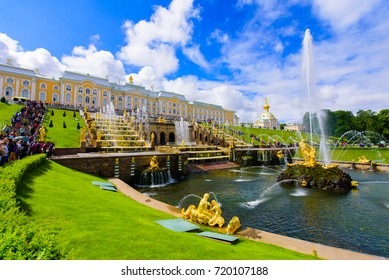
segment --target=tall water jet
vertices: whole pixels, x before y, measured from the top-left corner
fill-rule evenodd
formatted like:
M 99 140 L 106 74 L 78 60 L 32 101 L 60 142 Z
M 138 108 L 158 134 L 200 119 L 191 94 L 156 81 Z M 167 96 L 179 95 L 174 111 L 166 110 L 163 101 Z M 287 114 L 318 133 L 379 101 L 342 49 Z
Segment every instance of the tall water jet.
M 312 37 L 309 29 L 306 29 L 303 41 L 303 66 L 302 64 L 304 78 L 305 78 L 306 85 L 308 97 L 309 114 L 310 128 L 310 136 L 311 146 L 313 143 L 313 137 L 312 116 L 312 112 L 314 111 L 318 120 L 320 131 L 321 138 L 320 141 L 320 156 L 327 165 L 330 161 L 328 149 L 325 140 L 326 139 L 324 127 L 325 117 L 321 111 L 315 105 L 315 93 L 314 62 L 313 58 Z
M 175 132 L 177 137 L 176 144 L 179 145 L 183 143 L 189 144 L 190 139 L 189 136 L 189 124 L 186 120 L 185 122 L 181 116 L 180 121 L 175 121 Z

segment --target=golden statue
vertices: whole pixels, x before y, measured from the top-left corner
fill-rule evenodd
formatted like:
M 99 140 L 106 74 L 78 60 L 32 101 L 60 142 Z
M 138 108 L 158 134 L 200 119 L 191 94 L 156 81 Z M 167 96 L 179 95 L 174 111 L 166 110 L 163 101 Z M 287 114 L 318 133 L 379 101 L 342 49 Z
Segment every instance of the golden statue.
M 359 156 L 358 161 L 360 163 L 370 163 L 370 159 L 369 161 L 364 155 L 360 157 Z
M 240 221 L 238 217 L 236 216 L 234 216 L 228 224 L 228 225 L 226 230 L 227 234 L 233 234 L 237 232 L 241 227 Z
M 303 156 L 304 161 L 303 165 L 310 166 L 312 167 L 313 166 L 317 164 L 316 161 L 316 152 L 315 148 L 307 144 L 303 138 L 299 144 L 302 156 Z
M 285 157 L 284 152 L 283 154 L 283 150 L 282 152 L 281 150 L 276 153 L 278 154 L 276 154 L 279 159 L 281 159 Z
M 185 208 L 182 208 L 181 212 L 184 218 L 196 223 L 202 224 L 210 226 L 217 226 L 220 228 L 222 228 L 225 222 L 224 218 L 222 216 L 222 211 L 220 205 L 216 200 L 212 200 L 210 204 L 208 201 L 210 195 L 206 192 L 201 199 L 198 205 L 197 210 L 195 205 L 190 205 L 185 211 Z M 241 225 L 238 217 L 234 216 L 230 222 L 226 230 L 227 234 L 234 234 L 240 229 Z
M 127 115 L 126 110 L 124 110 L 123 115 L 124 120 L 125 119 Z
M 230 149 L 234 149 L 235 148 L 234 139 L 232 136 L 231 141 L 231 142 L 229 146 Z
M 131 75 L 129 78 L 129 83 L 132 84 L 133 82 L 133 77 Z
M 43 143 L 45 136 L 45 129 L 43 125 L 42 125 L 40 129 L 39 130 L 39 141 L 42 141 Z
M 180 148 L 183 148 L 185 145 L 185 140 L 182 140 L 181 145 L 180 143 Z
M 154 144 L 155 140 L 155 134 L 153 131 L 151 134 L 151 138 L 150 143 L 153 144 Z
M 83 127 L 80 132 L 80 142 L 86 142 L 85 134 L 85 130 Z
M 158 123 L 164 124 L 165 122 L 165 118 L 159 117 L 158 119 Z
M 98 130 L 97 135 L 97 141 L 101 141 L 102 133 L 100 130 Z
M 150 165 L 148 170 L 151 171 L 155 171 L 159 170 L 158 159 L 157 161 L 157 156 L 153 156 L 150 161 Z
M 221 216 L 222 212 L 221 208 L 218 202 L 214 200 L 212 200 L 211 203 L 212 206 L 211 211 L 213 211 L 215 213 L 213 217 L 208 221 L 209 226 L 214 226 L 218 225 L 220 229 L 221 228 L 223 227 L 225 221 L 223 217 Z

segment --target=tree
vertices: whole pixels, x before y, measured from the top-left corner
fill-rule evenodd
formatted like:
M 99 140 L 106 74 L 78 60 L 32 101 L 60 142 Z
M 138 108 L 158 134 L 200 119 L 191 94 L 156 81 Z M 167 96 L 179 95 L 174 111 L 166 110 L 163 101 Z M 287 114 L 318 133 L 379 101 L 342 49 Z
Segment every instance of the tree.
M 389 109 L 384 109 L 380 111 L 379 112 L 377 115 L 377 132 L 387 139 L 389 139 Z
M 371 110 L 359 110 L 356 115 L 354 119 L 354 126 L 356 130 L 361 131 L 377 131 L 376 123 L 377 117 L 375 112 Z
M 335 125 L 334 126 L 334 135 L 338 137 L 339 137 L 343 134 L 348 131 L 353 130 L 353 124 L 354 116 L 352 112 L 348 111 L 339 110 L 334 112 Z

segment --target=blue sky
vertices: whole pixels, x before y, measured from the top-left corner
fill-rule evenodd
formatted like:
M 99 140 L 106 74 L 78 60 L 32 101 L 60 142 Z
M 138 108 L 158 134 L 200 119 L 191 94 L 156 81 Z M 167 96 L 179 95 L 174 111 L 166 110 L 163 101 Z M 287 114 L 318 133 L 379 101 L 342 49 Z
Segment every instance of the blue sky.
M 288 1 L 272 0 L 134 0 L 130 1 L 122 0 L 101 1 L 83 0 L 53 1 L 39 0 L 35 1 L 21 0 L 8 1 L 0 0 L 1 11 L 0 22 L 0 62 L 4 63 L 9 58 L 17 65 L 29 68 L 39 68 L 41 73 L 49 77 L 59 77 L 65 69 L 108 78 L 113 82 L 124 83 L 131 74 L 135 83 L 156 90 L 164 90 L 185 94 L 188 99 L 218 104 L 235 111 L 242 121 L 255 121 L 263 110 L 264 97 L 268 98 L 271 111 L 283 122 L 301 122 L 303 113 L 308 110 L 307 93 L 302 73 L 302 45 L 305 29 L 310 28 L 313 39 L 314 72 L 315 84 L 312 91 L 317 108 L 353 111 L 371 109 L 377 112 L 388 107 L 389 73 L 389 21 L 385 20 L 389 10 L 389 1 L 377 0 L 292 0 Z

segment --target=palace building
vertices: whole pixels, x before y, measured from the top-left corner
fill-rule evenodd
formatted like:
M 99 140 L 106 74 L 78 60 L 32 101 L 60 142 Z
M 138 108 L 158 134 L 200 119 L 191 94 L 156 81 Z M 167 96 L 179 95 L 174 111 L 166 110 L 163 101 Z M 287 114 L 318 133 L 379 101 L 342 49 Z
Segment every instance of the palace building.
M 163 91 L 155 91 L 149 90 L 142 86 L 133 84 L 132 79 L 126 84 L 121 84 L 109 82 L 108 78 L 96 77 L 88 74 L 84 74 L 70 71 L 65 71 L 59 79 L 49 78 L 42 75 L 38 71 L 14 66 L 9 62 L 6 64 L 0 64 L 0 98 L 4 97 L 7 101 L 11 101 L 15 98 L 20 97 L 35 100 L 54 105 L 58 105 L 70 108 L 80 109 L 86 106 L 91 109 L 99 110 L 112 102 L 116 110 L 121 111 L 125 110 L 129 111 L 141 108 L 145 108 L 150 117 L 172 119 L 172 120 L 181 118 L 192 120 L 199 122 L 208 121 L 212 121 L 219 123 L 238 124 L 239 120 L 234 111 L 225 109 L 221 106 L 200 102 L 187 100 L 185 96 L 180 94 Z

